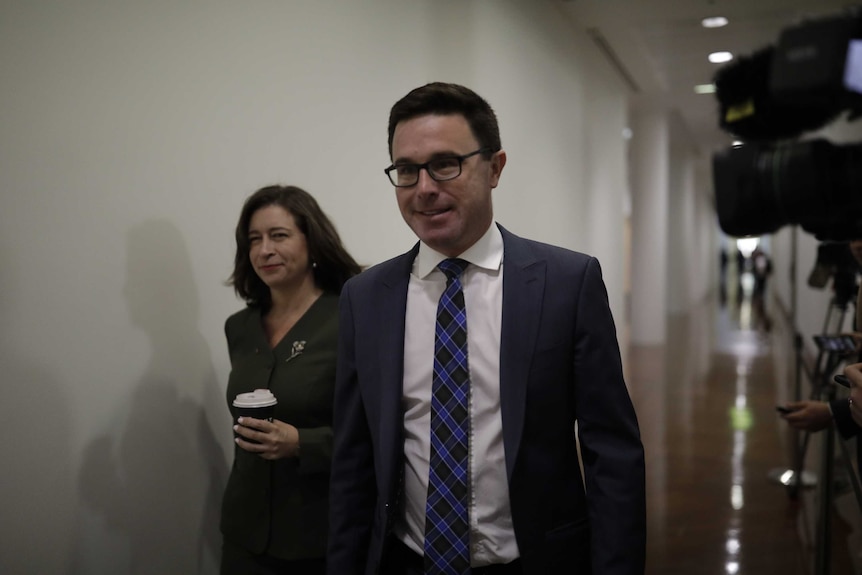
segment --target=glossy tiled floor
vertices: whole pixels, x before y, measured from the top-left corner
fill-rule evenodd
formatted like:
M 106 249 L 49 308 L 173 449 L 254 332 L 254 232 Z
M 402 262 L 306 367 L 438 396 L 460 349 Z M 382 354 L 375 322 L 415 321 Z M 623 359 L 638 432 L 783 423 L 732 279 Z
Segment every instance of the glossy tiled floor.
M 707 305 L 690 316 L 670 320 L 667 346 L 630 348 L 627 369 L 629 385 L 636 406 L 647 457 L 648 531 L 647 574 L 716 575 L 755 574 L 809 575 L 814 573 L 810 514 L 809 493 L 792 500 L 787 489 L 768 477 L 771 470 L 790 466 L 791 437 L 784 422 L 777 417 L 773 406 L 788 399 L 793 390 L 780 352 L 792 339 L 782 332 L 781 321 L 769 321 L 748 298 L 732 298 L 724 305 Z M 846 547 L 847 528 L 839 524 L 832 532 L 838 544 L 834 546 L 831 573 L 852 573 Z

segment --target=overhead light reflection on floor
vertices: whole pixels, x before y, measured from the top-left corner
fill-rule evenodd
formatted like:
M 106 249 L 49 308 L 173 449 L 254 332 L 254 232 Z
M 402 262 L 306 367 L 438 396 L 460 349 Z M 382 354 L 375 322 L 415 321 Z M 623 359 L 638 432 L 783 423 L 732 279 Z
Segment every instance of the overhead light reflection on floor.
M 727 538 L 726 547 L 727 555 L 725 565 L 726 573 L 731 574 L 737 573 L 739 569 L 739 554 L 741 547 L 739 540 L 740 529 L 737 527 L 731 527 L 727 532 Z
M 731 478 L 730 503 L 733 510 L 737 512 L 742 510 L 745 503 L 744 490 L 745 474 L 744 463 L 747 441 L 747 433 L 753 423 L 753 416 L 748 405 L 748 377 L 751 372 L 751 356 L 745 354 L 739 356 L 736 366 L 736 374 L 734 404 L 730 410 L 730 424 L 733 435 L 733 447 L 731 459 Z M 739 570 L 739 556 L 741 548 L 739 540 L 739 524 L 740 516 L 735 513 L 731 516 L 731 524 L 728 530 L 726 543 L 727 557 L 725 568 L 727 575 L 735 575 Z
M 741 485 L 733 485 L 731 491 L 731 504 L 734 510 L 740 510 L 743 508 L 744 504 L 743 490 Z
M 735 556 L 739 553 L 740 547 L 737 530 L 731 530 L 728 534 L 728 536 L 726 548 L 729 556 Z

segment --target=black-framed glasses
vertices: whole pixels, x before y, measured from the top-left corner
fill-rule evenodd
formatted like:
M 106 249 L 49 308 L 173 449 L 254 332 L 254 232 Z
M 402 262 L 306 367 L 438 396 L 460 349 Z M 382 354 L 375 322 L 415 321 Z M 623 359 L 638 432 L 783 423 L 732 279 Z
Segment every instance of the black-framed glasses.
M 394 187 L 410 187 L 416 185 L 419 180 L 419 174 L 422 169 L 426 170 L 430 177 L 436 181 L 448 181 L 456 178 L 461 174 L 463 161 L 478 154 L 490 152 L 492 148 L 484 147 L 470 153 L 458 156 L 447 156 L 435 158 L 423 164 L 404 163 L 390 166 L 384 170 Z

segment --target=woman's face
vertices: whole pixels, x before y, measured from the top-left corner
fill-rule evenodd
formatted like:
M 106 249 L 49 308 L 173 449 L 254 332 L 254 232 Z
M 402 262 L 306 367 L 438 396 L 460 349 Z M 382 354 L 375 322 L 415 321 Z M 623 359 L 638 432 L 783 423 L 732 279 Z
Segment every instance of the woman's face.
M 249 255 L 251 263 L 257 275 L 272 290 L 294 289 L 312 277 L 312 270 L 308 252 L 306 237 L 296 224 L 293 214 L 279 205 L 268 205 L 254 212 L 250 221 L 248 234 L 249 240 Z

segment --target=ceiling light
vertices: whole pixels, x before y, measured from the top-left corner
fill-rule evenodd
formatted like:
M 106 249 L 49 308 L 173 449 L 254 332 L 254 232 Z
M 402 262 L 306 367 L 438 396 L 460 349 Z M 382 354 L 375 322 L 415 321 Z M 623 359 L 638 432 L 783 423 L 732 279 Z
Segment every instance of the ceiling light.
M 694 89 L 695 93 L 700 94 L 712 94 L 716 92 L 716 88 L 715 85 L 710 83 L 711 84 L 700 84 L 695 86 Z
M 727 51 L 720 51 L 709 54 L 708 58 L 711 63 L 724 63 L 729 61 L 733 59 L 733 55 Z
M 717 28 L 725 26 L 728 24 L 728 19 L 724 17 L 720 16 L 712 17 L 705 18 L 701 21 L 703 27 L 708 28 Z

